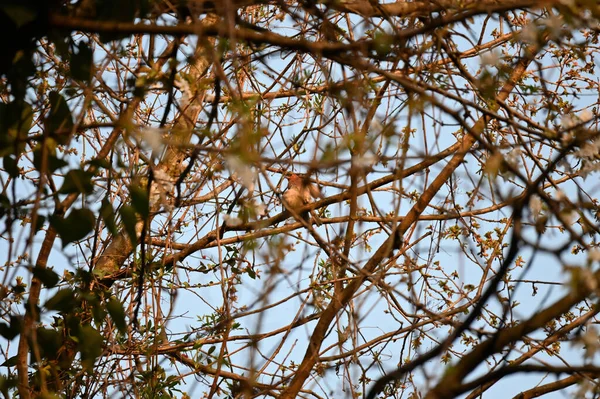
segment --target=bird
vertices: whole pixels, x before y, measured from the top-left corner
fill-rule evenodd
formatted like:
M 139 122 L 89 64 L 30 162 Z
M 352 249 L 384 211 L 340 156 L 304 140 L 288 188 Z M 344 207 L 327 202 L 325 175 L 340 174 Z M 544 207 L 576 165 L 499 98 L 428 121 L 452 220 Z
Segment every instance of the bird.
M 288 187 L 283 195 L 284 205 L 286 208 L 294 212 L 299 213 L 304 206 L 312 202 L 313 199 L 322 198 L 323 196 L 318 186 L 312 183 L 306 177 L 302 177 L 294 173 L 288 177 Z M 320 219 L 314 211 L 310 211 L 312 218 L 319 227 L 322 223 Z M 302 211 L 299 216 L 307 222 L 309 222 L 309 211 Z

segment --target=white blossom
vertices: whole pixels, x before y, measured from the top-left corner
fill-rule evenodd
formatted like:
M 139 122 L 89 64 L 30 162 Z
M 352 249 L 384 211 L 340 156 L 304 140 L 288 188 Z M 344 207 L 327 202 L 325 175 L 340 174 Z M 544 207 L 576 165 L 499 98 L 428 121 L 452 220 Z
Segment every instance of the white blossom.
M 266 210 L 267 208 L 265 204 L 263 203 L 256 203 L 258 204 L 254 204 L 254 211 L 256 215 L 258 217 L 266 215 Z
M 374 154 L 369 151 L 364 154 L 364 155 L 356 157 L 353 157 L 352 162 L 353 166 L 354 166 L 361 169 L 370 168 L 374 166 L 377 162 L 377 158 Z
M 156 168 L 158 169 L 154 170 L 153 169 L 154 179 L 161 187 L 165 192 L 171 193 L 174 189 L 174 185 L 172 181 L 172 179 L 164 170 Z
M 586 159 L 584 159 L 583 163 L 582 161 L 582 166 L 578 173 L 582 178 L 586 179 L 588 175 L 599 170 L 600 168 L 600 163 L 590 161 Z
M 251 167 L 243 162 L 239 157 L 234 156 L 230 156 L 225 160 L 228 166 L 234 177 L 239 179 L 241 183 L 248 191 L 248 196 L 251 196 L 254 190 L 256 175 L 255 169 Z
M 165 146 L 163 138 L 163 134 L 164 130 L 159 128 L 151 127 L 141 128 L 138 133 L 138 137 L 139 141 L 148 145 L 152 152 L 152 158 L 158 158 L 164 150 Z
M 577 151 L 573 154 L 581 158 L 592 158 L 599 153 L 600 149 L 599 149 L 597 144 L 593 142 L 587 142 Z
M 529 203 L 529 207 L 531 212 L 534 217 L 537 217 L 540 213 L 542 209 L 542 202 L 539 196 L 533 194 L 530 198 Z
M 225 220 L 225 225 L 229 227 L 236 227 L 242 225 L 243 221 L 240 218 L 226 214 L 226 215 L 223 216 L 224 222 Z
M 542 22 L 546 25 L 551 36 L 555 38 L 560 37 L 562 31 L 562 27 L 564 23 L 563 19 L 560 16 L 554 15 L 546 19 Z
M 381 123 L 378 118 L 373 118 L 371 123 L 370 126 L 369 131 L 375 134 L 379 134 L 380 133 L 384 130 L 384 126 Z
M 496 51 L 492 50 L 485 53 L 481 56 L 481 61 L 483 65 L 492 66 L 496 66 L 499 64 L 500 60 L 500 54 Z
M 579 119 L 583 122 L 587 122 L 591 121 L 594 117 L 593 113 L 588 109 L 583 109 L 579 114 Z
M 193 99 L 192 91 L 189 83 L 187 79 L 182 78 L 178 78 L 180 79 L 177 79 L 178 86 L 182 93 L 182 99 L 184 102 L 188 102 L 192 97 Z
M 566 132 L 562 134 L 561 139 L 561 144 L 563 148 L 568 146 L 571 141 L 573 141 L 574 137 L 573 133 L 569 132 Z
M 570 129 L 574 127 L 578 124 L 578 119 L 575 115 L 571 114 L 566 114 L 561 117 L 561 126 L 566 130 Z
M 538 26 L 534 23 L 532 22 L 528 24 L 521 30 L 520 35 L 521 40 L 529 44 L 537 44 L 538 42 Z
M 588 325 L 585 332 L 582 337 L 582 342 L 585 346 L 585 357 L 588 358 L 593 357 L 594 355 L 600 347 L 598 333 L 597 329 L 593 326 Z
M 506 161 L 511 165 L 514 167 L 518 167 L 519 166 L 522 152 L 520 148 L 514 148 L 506 154 Z

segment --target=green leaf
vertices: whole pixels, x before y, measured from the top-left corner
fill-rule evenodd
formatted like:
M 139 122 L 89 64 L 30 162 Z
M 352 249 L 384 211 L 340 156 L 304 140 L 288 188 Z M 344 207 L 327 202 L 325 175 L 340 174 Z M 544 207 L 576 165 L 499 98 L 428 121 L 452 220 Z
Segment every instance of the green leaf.
M 95 322 L 98 325 L 102 323 L 106 318 L 107 313 L 105 309 L 101 306 L 97 300 L 93 301 L 88 302 L 90 307 L 92 311 L 93 318 Z
M 52 298 L 48 299 L 44 305 L 45 308 L 49 310 L 63 311 L 67 311 L 72 310 L 75 306 L 75 300 L 74 291 L 69 288 L 58 290 Z
M 92 372 L 95 360 L 102 354 L 104 341 L 102 335 L 95 329 L 89 325 L 85 325 L 79 329 L 78 338 L 79 342 L 78 347 L 81 354 L 82 365 L 90 372 Z
M 62 338 L 60 333 L 56 330 L 47 328 L 39 327 L 36 331 L 36 335 L 37 343 L 39 348 L 42 353 L 42 357 L 49 359 L 57 359 L 59 351 L 62 345 Z
M 17 365 L 18 355 L 16 355 L 11 357 L 1 364 L 0 363 L 0 367 L 13 367 Z M 4 324 L 3 322 L 2 324 Z
M 46 221 L 46 217 L 38 214 L 37 218 L 36 219 L 36 223 L 34 227 L 34 232 L 36 233 L 41 230 L 41 229 L 44 225 Z
M 92 181 L 93 174 L 83 170 L 71 170 L 66 175 L 61 188 L 60 187 L 59 193 L 65 194 L 74 193 L 79 193 L 92 194 L 94 187 Z
M 9 4 L 0 6 L 0 8 L 14 23 L 17 28 L 19 28 L 35 20 L 38 14 L 38 10 L 33 7 L 25 5 L 14 4 Z
M 10 375 L 4 375 L 0 374 L 0 390 L 6 398 L 10 397 L 9 392 L 13 392 L 13 388 L 17 387 L 17 380 L 16 376 Z
M 70 243 L 76 241 L 80 240 L 87 236 L 95 227 L 95 220 L 94 215 L 90 209 L 74 209 L 67 218 L 63 218 L 54 216 L 50 216 L 50 224 L 58 233 L 61 237 L 63 248 Z
M 0 193 L 0 208 L 3 208 L 7 210 L 11 208 L 11 204 L 9 199 L 4 193 Z
M 150 211 L 147 190 L 137 185 L 130 185 L 130 191 L 132 204 L 137 213 L 144 219 L 147 219 Z
M 107 159 L 101 158 L 103 159 L 93 159 L 85 163 L 88 165 L 93 166 L 98 169 L 103 168 L 107 170 L 111 170 L 111 164 Z
M 99 20 L 106 20 L 118 22 L 133 22 L 135 17 L 143 18 L 149 12 L 149 0 L 96 0 L 96 15 Z M 131 36 L 127 33 L 112 33 L 102 32 L 99 36 L 101 41 L 105 43 L 113 40 L 117 40 Z
M 126 327 L 125 314 L 124 309 L 120 301 L 112 297 L 107 303 L 106 307 L 114 323 L 121 333 L 126 333 Z
M 44 267 L 37 266 L 32 269 L 33 276 L 40 280 L 45 287 L 49 288 L 53 288 L 59 282 L 60 278 L 58 274 L 51 269 Z
M 63 321 L 65 328 L 70 330 L 71 335 L 77 332 L 82 324 L 82 317 L 87 319 L 88 315 L 87 314 L 83 314 L 79 312 L 76 315 L 74 312 L 70 312 L 63 315 Z
M 70 140 L 70 134 L 74 125 L 71 112 L 64 97 L 56 91 L 49 92 L 49 97 L 51 109 L 49 114 L 45 120 L 45 125 L 48 132 L 59 144 L 67 145 Z
M 42 165 L 42 150 L 40 145 L 37 145 L 33 152 L 34 158 L 33 163 L 36 170 L 41 171 L 45 170 L 51 173 L 63 167 L 68 165 L 68 163 L 62 159 L 57 158 L 55 154 L 57 150 L 48 145 L 47 144 L 47 149 L 48 153 L 46 156 L 47 161 L 46 166 Z
M 22 317 L 18 316 L 10 315 L 10 325 L 5 323 L 0 323 L 0 335 L 6 339 L 11 340 L 20 334 L 21 329 L 22 325 Z
M 3 166 L 4 170 L 8 173 L 10 177 L 14 178 L 18 176 L 19 174 L 19 170 L 17 162 L 15 158 L 7 155 L 3 159 Z
M 125 205 L 120 208 L 120 214 L 126 231 L 128 235 L 134 248 L 137 244 L 137 238 L 136 227 L 137 219 L 134 208 L 128 205 Z
M 63 397 L 54 393 L 46 392 L 44 393 L 42 393 L 38 396 L 36 397 L 39 399 L 60 399 Z
M 46 33 L 48 39 L 54 46 L 55 51 L 61 58 L 66 59 L 70 56 L 71 50 L 69 45 L 72 41 L 70 35 L 65 31 L 61 31 L 53 29 Z
M 90 47 L 88 43 L 81 41 L 78 45 L 78 52 L 71 55 L 71 60 L 70 64 L 71 76 L 75 79 L 80 80 L 88 83 L 92 76 L 93 64 L 93 51 Z
M 9 212 L 11 208 L 11 204 L 9 199 L 4 193 L 0 193 L 0 219 L 2 218 Z
M 32 56 L 34 45 L 33 39 L 30 44 L 23 42 L 24 46 L 21 44 L 19 51 L 13 52 L 18 49 L 8 50 L 8 54 L 4 53 L 3 56 L 12 59 L 12 64 L 4 62 L 0 64 L 0 74 L 7 72 L 7 80 L 10 86 L 10 92 L 17 102 L 23 103 L 27 89 L 31 87 L 31 82 L 29 78 L 37 72 L 36 65 L 33 61 Z M 21 33 L 9 28 L 8 35 Z
M 82 284 L 86 286 L 91 283 L 94 279 L 94 273 L 89 271 L 82 268 L 77 268 L 75 275 L 76 282 L 77 281 L 82 283 Z
M 111 204 L 107 198 L 103 198 L 100 209 L 100 215 L 110 233 L 114 235 L 118 234 L 117 227 L 115 221 L 115 216 L 114 211 Z
M 0 156 L 5 156 L 11 154 L 17 156 L 25 150 L 26 141 L 28 133 L 32 125 L 33 117 L 33 109 L 28 103 L 22 102 L 13 102 L 9 103 L 0 103 Z

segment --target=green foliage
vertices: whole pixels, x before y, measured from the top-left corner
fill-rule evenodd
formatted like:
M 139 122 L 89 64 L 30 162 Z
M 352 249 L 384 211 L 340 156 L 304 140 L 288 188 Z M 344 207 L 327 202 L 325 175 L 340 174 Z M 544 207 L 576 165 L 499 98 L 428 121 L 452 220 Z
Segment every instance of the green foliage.
M 115 214 L 112 206 L 107 197 L 102 200 L 101 207 L 99 213 L 107 228 L 111 234 L 116 235 L 118 232 L 117 227 L 115 221 Z
M 62 186 L 59 191 L 59 192 L 63 194 L 76 193 L 81 193 L 88 194 L 92 193 L 94 187 L 92 181 L 93 174 L 89 172 L 82 170 L 71 170 L 66 175 Z
M 58 144 L 68 144 L 70 140 L 70 135 L 72 131 L 74 124 L 72 115 L 65 98 L 56 91 L 51 91 L 49 94 L 50 107 L 51 107 L 50 111 L 45 120 L 45 127 L 49 135 L 55 139 Z
M 58 233 L 62 241 L 63 248 L 70 243 L 76 241 L 80 240 L 87 236 L 95 227 L 95 217 L 93 212 L 90 209 L 84 208 L 82 209 L 75 209 L 70 213 L 68 217 L 64 218 L 54 215 L 50 217 L 50 224 Z
M 136 215 L 135 210 L 132 206 L 127 205 L 123 205 L 119 211 L 125 230 L 134 248 L 137 244 L 137 238 L 136 227 L 137 219 Z
M 380 31 L 377 31 L 374 36 L 373 40 L 374 50 L 378 57 L 383 57 L 388 56 L 394 45 L 396 40 L 393 35 L 388 34 Z
M 8 103 L 0 103 L 0 156 L 5 156 L 11 154 L 17 156 L 21 154 L 25 148 L 28 133 L 32 125 L 33 117 L 33 110 L 30 104 L 23 102 L 14 102 Z
M 56 156 L 56 148 L 55 143 L 51 140 L 47 140 L 42 143 L 38 144 L 33 151 L 33 164 L 36 169 L 41 172 L 43 171 L 51 173 L 55 171 L 68 165 L 68 164 L 65 160 L 61 159 Z M 47 151 L 44 155 L 43 151 Z M 46 162 L 42 162 L 45 158 Z
M 16 377 L 12 375 L 8 376 L 4 375 L 5 374 L 0 374 L 0 392 L 2 392 L 5 398 L 11 397 L 9 395 L 9 390 L 17 386 L 17 381 Z
M 129 186 L 131 197 L 131 202 L 133 207 L 138 214 L 144 219 L 148 218 L 150 212 L 149 201 L 147 190 L 143 187 L 138 185 L 133 184 Z
M 5 0 L 0 5 L 0 25 L 2 25 L 2 34 L 0 38 L 0 47 L 4 51 L 0 60 L 0 75 L 6 75 L 8 84 L 11 88 L 11 93 L 17 102 L 21 102 L 25 96 L 29 78 L 35 73 L 36 69 L 32 59 L 35 38 L 40 37 L 46 28 L 45 24 L 41 22 L 49 5 L 54 1 L 43 2 L 32 0 Z
M 72 311 L 75 307 L 75 293 L 73 289 L 69 288 L 65 288 L 56 292 L 54 296 L 47 300 L 43 307 L 49 310 L 54 310 L 64 312 Z
M 16 2 L 10 2 L 0 5 L 0 9 L 11 19 L 17 28 L 19 28 L 33 21 L 37 18 L 39 11 L 27 4 L 20 4 Z
M 150 0 L 96 0 L 96 15 L 98 19 L 102 20 L 124 22 L 133 22 L 135 17 L 142 18 L 148 13 L 150 5 Z M 129 36 L 128 34 L 118 33 L 110 33 L 102 32 L 100 36 L 101 41 L 105 43 L 110 41 L 122 39 Z
M 182 393 L 177 387 L 180 383 L 180 376 L 174 375 L 169 376 L 162 367 L 157 366 L 142 374 L 136 377 L 143 382 L 141 391 L 140 392 L 140 397 L 146 399 L 152 399 L 156 398 L 163 399 L 169 399 L 175 397 L 175 393 Z
M 70 69 L 71 75 L 74 79 L 80 80 L 88 83 L 91 78 L 93 71 L 93 51 L 87 42 L 82 41 L 77 45 L 78 51 L 71 55 Z
M 39 347 L 43 347 L 41 353 L 42 361 L 50 360 L 56 362 L 50 363 L 51 367 L 59 366 L 62 370 L 74 369 L 75 354 L 80 352 L 81 366 L 90 373 L 96 360 L 101 354 L 104 347 L 104 337 L 98 328 L 107 322 L 107 314 L 122 333 L 126 332 L 127 328 L 124 309 L 120 301 L 113 297 L 107 300 L 103 300 L 105 293 L 102 289 L 92 291 L 76 288 L 64 288 L 57 291 L 44 305 L 47 310 L 58 311 L 58 315 L 54 316 L 54 321 L 50 327 L 40 327 L 35 331 Z M 85 285 L 93 278 L 89 272 L 80 269 L 70 280 Z M 15 319 L 14 325 L 8 326 L 0 324 L 0 328 L 7 336 L 19 333 L 20 321 Z M 74 276 L 75 280 L 71 280 Z
M 6 339 L 11 340 L 15 338 L 20 333 L 22 326 L 22 316 L 10 315 L 10 324 L 5 323 L 0 321 L 0 335 Z
M 112 319 L 115 324 L 121 333 L 127 332 L 126 331 L 125 312 L 123 306 L 121 302 L 115 298 L 111 298 L 107 303 L 106 308 Z
M 93 372 L 93 366 L 98 356 L 102 353 L 104 340 L 102 335 L 90 325 L 84 325 L 79 329 L 77 339 L 78 337 L 78 345 L 81 355 L 82 364 L 89 372 Z
M 44 286 L 48 288 L 52 288 L 56 286 L 61 278 L 54 271 L 46 267 L 35 266 L 32 270 L 33 276 L 40 280 Z
M 55 360 L 58 356 L 59 350 L 62 345 L 62 337 L 59 331 L 51 328 L 39 327 L 36 331 L 36 339 L 41 353 L 40 353 L 43 358 Z
M 11 156 L 8 155 L 3 158 L 3 166 L 4 170 L 8 173 L 10 177 L 15 178 L 19 175 L 19 171 L 18 164 L 15 158 Z

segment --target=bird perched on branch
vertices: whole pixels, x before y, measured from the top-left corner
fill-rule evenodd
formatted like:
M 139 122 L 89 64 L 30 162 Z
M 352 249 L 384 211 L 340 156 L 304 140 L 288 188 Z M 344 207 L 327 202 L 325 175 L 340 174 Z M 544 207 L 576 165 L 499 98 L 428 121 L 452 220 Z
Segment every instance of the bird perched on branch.
M 311 183 L 309 179 L 305 177 L 301 177 L 297 174 L 293 174 L 288 177 L 288 188 L 283 196 L 286 208 L 299 214 L 301 218 L 308 222 L 309 211 L 299 212 L 306 205 L 312 202 L 313 199 L 322 198 L 323 196 L 319 188 L 315 184 Z M 310 211 L 312 217 L 317 225 L 321 225 L 321 221 L 314 211 Z

